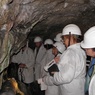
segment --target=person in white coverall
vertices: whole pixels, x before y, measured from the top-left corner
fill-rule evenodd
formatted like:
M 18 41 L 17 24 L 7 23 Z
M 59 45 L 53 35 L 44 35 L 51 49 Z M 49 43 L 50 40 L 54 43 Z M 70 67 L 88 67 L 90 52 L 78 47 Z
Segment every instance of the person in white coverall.
M 42 60 L 46 52 L 46 48 L 45 50 L 44 46 L 42 42 L 42 38 L 38 36 L 37 37 L 36 36 L 34 40 L 35 46 L 36 46 L 34 51 L 35 59 L 35 65 L 34 70 L 35 74 L 34 78 L 35 76 L 35 80 L 39 79 L 40 77 L 41 63 Z
M 24 84 L 28 87 L 30 87 L 30 85 L 34 80 L 33 76 L 34 77 L 33 71 L 34 63 L 34 57 L 33 50 L 25 45 L 23 48 L 22 46 L 22 48 L 18 54 L 13 56 L 12 58 L 12 62 L 20 64 L 19 65 L 18 73 L 19 79 L 20 81 L 24 83 L 26 83 Z
M 33 72 L 34 60 L 33 50 L 25 45 L 23 48 L 22 46 L 22 48 L 18 54 L 13 56 L 12 58 L 12 62 L 20 64 L 19 65 L 19 70 L 18 73 L 20 82 L 21 80 L 21 78 L 23 82 L 27 84 L 33 82 L 34 81 L 33 78 L 34 80 L 33 76 Z
M 47 75 L 47 73 L 44 69 L 44 66 L 54 58 L 54 55 L 52 53 L 53 41 L 50 39 L 46 39 L 44 42 L 44 46 L 46 49 L 46 53 L 42 61 L 41 62 L 41 69 L 40 78 L 46 75 Z
M 81 35 L 81 31 L 79 27 L 77 25 L 73 24 L 70 24 L 66 26 L 63 28 L 62 37 L 63 41 L 64 39 L 64 43 L 67 49 L 64 51 L 60 58 L 59 63 L 58 61 L 59 65 L 58 63 L 59 72 L 52 72 L 53 75 L 54 73 L 53 77 L 48 78 L 48 79 L 51 83 L 52 84 L 59 85 L 60 89 L 60 95 L 84 95 L 84 86 L 85 82 L 86 66 L 86 55 L 84 51 L 80 46 L 79 39 L 80 41 L 79 36 Z
M 90 58 L 92 59 L 89 67 L 88 70 L 87 75 L 88 73 L 88 77 L 85 78 L 89 80 L 88 83 L 88 89 L 89 95 L 95 95 L 95 26 L 94 26 L 89 29 L 87 31 L 84 35 L 84 38 L 82 42 L 81 43 L 81 47 L 85 49 L 87 55 L 92 57 Z M 87 82 L 86 81 L 86 83 L 87 83 Z
M 50 77 L 49 71 L 48 73 L 46 69 L 46 75 L 42 76 L 43 80 L 45 77 L 45 80 L 43 81 L 47 86 L 47 88 L 45 92 L 45 95 L 59 95 L 60 91 L 59 93 L 59 86 L 55 85 L 53 85 L 48 81 L 48 77 Z M 54 56 L 55 58 L 58 54 L 58 56 L 62 56 L 61 55 L 64 51 L 65 50 L 65 46 L 61 43 L 59 42 L 57 42 L 53 44 L 52 52 L 50 48 L 50 54 L 51 52 Z M 54 59 L 54 57 L 52 60 L 48 60 L 48 61 L 45 67 L 48 67 L 48 63 Z M 50 66 L 50 65 L 49 64 L 49 66 Z M 43 72 L 44 72 L 44 71 L 43 70 Z
M 43 61 L 42 59 L 42 64 L 41 73 L 41 75 L 42 73 L 41 78 L 50 74 L 44 70 L 44 66 L 52 60 L 54 59 L 54 56 L 52 52 L 53 45 L 53 41 L 50 39 L 46 39 L 44 43 L 44 45 L 47 50 L 46 55 L 45 54 Z M 49 86 L 45 84 L 44 85 L 43 84 L 42 82 L 41 84 L 41 89 L 43 89 L 43 87 L 45 91 L 45 95 L 58 95 L 58 87 L 56 86 Z M 52 90 L 54 90 L 55 89 L 54 93 Z M 44 86 L 45 85 L 45 87 Z

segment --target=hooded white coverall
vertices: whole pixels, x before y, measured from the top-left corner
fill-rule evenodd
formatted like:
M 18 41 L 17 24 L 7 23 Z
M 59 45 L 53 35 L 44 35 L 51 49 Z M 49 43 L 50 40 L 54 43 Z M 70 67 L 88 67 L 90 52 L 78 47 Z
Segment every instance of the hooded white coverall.
M 21 63 L 25 64 L 27 66 L 25 68 L 21 68 L 22 72 L 22 78 L 24 83 L 30 83 L 34 81 L 33 72 L 34 61 L 34 57 L 33 50 L 31 48 L 27 47 L 22 53 L 22 49 L 16 56 L 15 54 L 12 58 L 12 62 L 20 64 Z M 18 71 L 19 78 L 21 81 L 21 78 L 20 67 Z
M 37 52 L 37 48 L 36 47 L 34 51 L 35 59 L 35 80 L 39 79 L 40 77 L 41 64 L 41 62 L 45 55 L 46 51 L 46 50 L 42 44 L 40 48 L 39 49 L 38 54 Z M 36 56 L 36 52 L 37 54 Z
M 54 59 L 54 55 L 52 53 L 52 49 L 48 49 L 50 50 L 47 50 L 46 55 L 45 54 L 43 61 L 42 59 L 41 70 L 41 77 L 48 76 L 50 76 L 49 73 L 44 70 L 44 66 L 52 60 Z M 59 95 L 59 87 L 55 85 L 47 85 L 47 88 L 45 92 L 45 95 Z
M 89 95 L 95 95 L 95 74 L 91 79 L 89 86 Z
M 65 50 L 61 57 L 58 65 L 59 71 L 60 72 L 55 72 L 54 76 L 52 77 L 48 77 L 44 80 L 47 80 L 49 83 L 59 85 L 60 87 L 60 95 L 84 95 L 84 88 L 85 82 L 86 66 L 86 56 L 85 52 L 81 49 L 80 44 L 81 43 L 77 43 L 77 44 L 72 45 L 67 48 L 67 50 Z

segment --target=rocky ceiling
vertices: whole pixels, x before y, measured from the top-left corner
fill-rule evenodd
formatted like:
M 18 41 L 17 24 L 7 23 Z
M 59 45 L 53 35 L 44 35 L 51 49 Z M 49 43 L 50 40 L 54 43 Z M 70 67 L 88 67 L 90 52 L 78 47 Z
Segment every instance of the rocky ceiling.
M 15 52 L 27 41 L 24 40 L 28 37 L 27 36 L 31 39 L 33 39 L 35 35 L 40 35 L 46 38 L 49 37 L 54 37 L 56 33 L 61 32 L 63 27 L 67 24 L 72 23 L 78 24 L 83 33 L 90 27 L 94 25 L 95 25 L 95 0 L 0 0 L 0 64 L 0 72 L 2 72 L 4 68 L 5 68 L 8 66 L 10 58 L 9 56 L 13 54 Z

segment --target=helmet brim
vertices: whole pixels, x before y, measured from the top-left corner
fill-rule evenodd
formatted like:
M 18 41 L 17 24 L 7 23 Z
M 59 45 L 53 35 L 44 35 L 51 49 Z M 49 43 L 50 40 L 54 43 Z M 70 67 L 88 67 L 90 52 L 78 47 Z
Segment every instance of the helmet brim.
M 82 41 L 81 43 L 81 47 L 84 48 L 95 48 L 95 46 L 93 46 L 86 44 Z

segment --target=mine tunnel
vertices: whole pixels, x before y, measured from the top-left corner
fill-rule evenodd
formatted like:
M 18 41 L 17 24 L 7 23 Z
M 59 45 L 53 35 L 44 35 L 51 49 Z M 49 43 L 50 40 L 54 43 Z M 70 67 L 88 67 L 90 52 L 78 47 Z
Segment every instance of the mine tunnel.
M 40 36 L 43 40 L 43 43 L 46 39 L 50 39 L 54 40 L 55 36 L 59 33 L 62 33 L 63 28 L 67 25 L 70 24 L 75 24 L 79 26 L 81 30 L 82 34 L 82 40 L 84 34 L 90 27 L 95 26 L 95 0 L 1 0 L 0 3 L 0 87 L 2 90 L 2 85 L 6 80 L 8 81 L 7 85 L 11 85 L 11 84 L 13 81 L 16 86 L 17 84 L 16 80 L 12 79 L 6 79 L 7 74 L 6 76 L 7 71 L 6 71 L 9 66 L 11 58 L 14 54 L 17 54 L 22 47 L 26 44 L 26 43 L 28 39 L 28 45 L 34 52 L 35 47 L 34 40 L 36 36 Z M 16 91 L 10 89 L 10 93 L 8 94 L 8 93 L 6 90 L 4 95 L 17 95 Z M 29 95 L 31 94 L 23 93 L 18 90 L 19 95 Z M 26 88 L 24 84 L 22 83 L 20 83 L 23 89 L 24 86 Z M 43 92 L 37 92 L 41 94 L 38 95 L 43 95 Z M 89 60 L 91 59 L 89 58 L 91 57 L 87 56 Z M 27 92 L 25 88 L 23 91 L 25 91 Z M 90 62 L 88 61 L 87 61 L 88 63 Z M 38 93 L 34 94 L 36 95 Z M 3 95 L 4 94 L 0 94 L 1 95 Z M 37 86 L 39 89 L 38 85 Z

